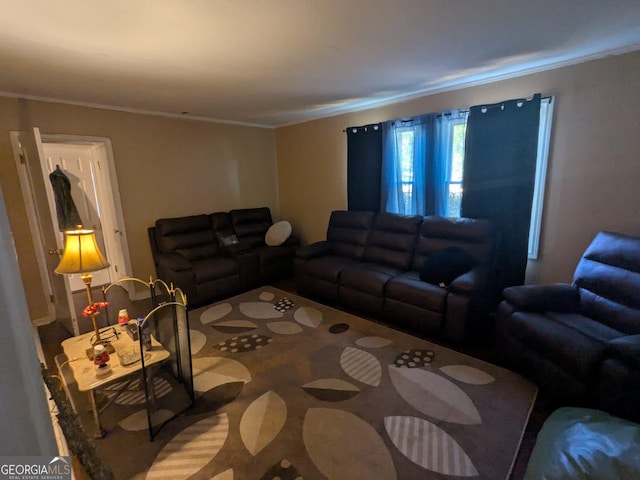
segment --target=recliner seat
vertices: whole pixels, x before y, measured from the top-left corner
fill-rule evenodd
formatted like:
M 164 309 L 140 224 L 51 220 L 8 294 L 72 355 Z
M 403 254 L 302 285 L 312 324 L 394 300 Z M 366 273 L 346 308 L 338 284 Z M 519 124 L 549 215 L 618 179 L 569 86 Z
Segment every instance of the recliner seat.
M 501 353 L 505 364 L 533 379 L 541 388 L 562 403 L 588 403 L 602 406 L 613 413 L 628 417 L 635 411 L 638 419 L 637 397 L 640 392 L 640 264 L 640 238 L 609 232 L 599 232 L 584 253 L 575 271 L 572 284 L 538 285 L 510 287 L 503 292 L 504 300 L 500 305 L 497 314 Z

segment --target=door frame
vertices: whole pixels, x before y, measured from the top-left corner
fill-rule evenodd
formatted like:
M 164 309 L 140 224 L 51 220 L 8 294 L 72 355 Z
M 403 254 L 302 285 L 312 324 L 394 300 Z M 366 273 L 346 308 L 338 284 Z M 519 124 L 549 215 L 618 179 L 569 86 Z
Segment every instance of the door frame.
M 107 228 L 118 230 L 120 241 L 119 249 L 112 242 L 105 239 L 105 246 L 107 258 L 112 257 L 115 261 L 112 267 L 111 276 L 113 280 L 131 275 L 131 265 L 123 213 L 122 208 L 111 140 L 107 137 L 40 133 L 42 143 L 83 145 L 91 147 L 94 154 L 100 155 L 106 168 L 97 169 L 96 182 L 101 191 L 99 195 L 102 209 L 101 216 L 101 223 L 107 224 Z M 53 290 L 47 269 L 45 256 L 47 247 L 43 243 L 43 238 L 35 204 L 33 191 L 27 168 L 27 163 L 23 161 L 21 143 L 27 132 L 19 131 L 10 131 L 10 137 L 30 230 L 34 245 L 44 295 L 50 295 Z M 75 336 L 79 334 L 78 324 L 69 286 L 68 282 L 65 283 Z M 47 303 L 47 318 L 31 319 L 35 324 L 48 323 L 55 320 L 55 308 L 52 302 Z M 116 272 L 115 265 L 120 265 Z

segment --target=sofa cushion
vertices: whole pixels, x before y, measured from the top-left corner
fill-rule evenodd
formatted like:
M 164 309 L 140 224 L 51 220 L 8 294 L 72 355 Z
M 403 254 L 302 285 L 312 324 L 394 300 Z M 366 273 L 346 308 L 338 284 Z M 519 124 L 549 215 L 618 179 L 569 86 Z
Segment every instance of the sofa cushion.
M 308 275 L 314 277 L 337 284 L 339 276 L 345 267 L 359 262 L 358 261 L 350 258 L 332 255 L 327 255 L 323 257 L 308 259 L 301 268 L 304 275 Z
M 265 245 L 265 235 L 267 231 L 272 224 L 272 220 L 269 207 L 259 207 L 261 208 L 237 209 L 229 211 L 229 217 L 234 230 L 240 240 L 241 244 L 248 248 L 252 248 Z
M 579 314 L 552 312 L 539 313 L 522 311 L 515 311 L 504 326 L 509 335 L 533 350 L 539 352 L 555 364 L 559 365 L 576 377 L 585 381 L 595 374 L 596 367 L 602 359 L 608 342 L 624 334 L 594 320 Z
M 187 249 L 196 246 L 207 244 L 215 243 L 215 238 L 214 233 L 211 227 L 209 216 L 205 215 L 196 215 L 196 216 L 162 219 L 156 220 L 156 231 L 158 248 L 160 253 L 167 253 L 174 252 L 179 249 Z
M 411 263 L 417 233 L 423 218 L 419 216 L 406 216 L 382 212 L 376 215 L 368 237 L 363 260 L 369 262 L 387 265 L 403 271 L 409 270 Z
M 259 257 L 261 265 L 269 265 L 282 262 L 284 260 L 293 258 L 295 252 L 296 246 L 281 245 L 272 247 L 268 246 L 255 248 L 253 251 L 257 253 Z
M 609 232 L 599 232 L 585 251 L 575 271 L 573 282 L 580 290 L 581 300 L 581 310 L 583 314 L 631 335 L 640 334 L 640 297 L 637 293 L 640 289 L 640 238 Z
M 273 224 L 267 231 L 265 235 L 265 241 L 266 245 L 271 246 L 280 246 L 290 237 L 292 232 L 292 228 L 290 223 L 286 221 L 280 221 Z
M 471 270 L 477 263 L 469 252 L 459 247 L 452 246 L 434 252 L 428 256 L 421 266 L 419 273 L 421 280 L 437 285 L 441 284 L 448 285 L 459 276 Z
M 327 233 L 327 240 L 331 245 L 332 253 L 335 255 L 360 260 L 364 254 L 366 244 L 372 222 L 374 218 L 374 212 L 362 211 L 333 211 L 330 218 Z
M 393 267 L 373 263 L 365 262 L 345 267 L 340 276 L 339 283 L 340 287 L 344 287 L 377 296 L 381 298 L 384 296 L 385 285 L 393 277 L 403 272 Z
M 194 261 L 212 257 L 216 255 L 218 250 L 214 243 L 199 245 L 188 248 L 176 249 L 176 253 L 181 255 L 190 261 Z
M 399 301 L 421 308 L 436 312 L 444 312 L 446 303 L 447 294 L 447 290 L 435 285 L 420 280 L 418 272 L 411 271 L 400 274 L 389 281 L 386 287 L 386 294 L 387 298 Z
M 197 282 L 198 284 L 238 274 L 239 270 L 237 261 L 231 258 L 225 257 L 214 257 L 212 258 L 196 261 L 192 263 Z
M 452 246 L 457 246 L 469 252 L 479 265 L 487 265 L 491 263 L 493 254 L 494 238 L 490 222 L 484 219 L 452 218 L 436 216 L 424 216 L 417 238 L 412 266 L 412 270 L 419 271 L 422 264 L 433 252 Z

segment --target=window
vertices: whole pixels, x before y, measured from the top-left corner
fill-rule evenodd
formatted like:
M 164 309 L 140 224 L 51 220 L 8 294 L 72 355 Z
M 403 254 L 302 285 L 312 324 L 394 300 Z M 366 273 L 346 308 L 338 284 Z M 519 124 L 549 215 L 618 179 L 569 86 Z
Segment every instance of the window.
M 543 205 L 547 165 L 550 141 L 553 108 L 552 101 L 553 97 L 549 97 L 541 99 L 540 112 L 540 122 L 538 140 L 536 167 L 534 188 L 529 237 L 528 254 L 529 259 L 537 259 Z
M 400 179 L 401 185 L 400 189 L 402 193 L 402 200 L 404 207 L 404 212 L 411 212 L 414 178 L 414 163 L 413 159 L 414 153 L 414 127 L 401 127 L 396 130 L 396 138 L 400 148 L 400 162 L 401 172 Z
M 455 116 L 443 113 L 439 117 L 437 138 L 441 145 L 437 146 L 445 155 L 436 155 L 436 163 L 440 158 L 444 163 L 444 183 L 433 182 L 436 188 L 444 189 L 444 206 L 439 210 L 449 217 L 459 217 L 463 190 L 464 157 L 467 114 L 459 111 Z M 533 259 L 537 258 L 543 204 L 547 162 L 552 118 L 552 98 L 544 98 L 541 102 L 536 169 L 529 239 L 528 258 Z M 396 140 L 399 146 L 401 189 L 405 213 L 424 214 L 424 212 L 413 212 L 410 207 L 414 188 L 414 152 L 415 132 L 413 127 L 400 127 L 395 130 Z
M 462 189 L 465 143 L 466 125 L 466 116 L 463 118 L 452 121 L 452 135 L 447 147 L 451 149 L 450 162 L 447 169 L 446 187 L 447 189 L 447 216 L 454 217 L 458 217 L 460 213 L 463 187 Z

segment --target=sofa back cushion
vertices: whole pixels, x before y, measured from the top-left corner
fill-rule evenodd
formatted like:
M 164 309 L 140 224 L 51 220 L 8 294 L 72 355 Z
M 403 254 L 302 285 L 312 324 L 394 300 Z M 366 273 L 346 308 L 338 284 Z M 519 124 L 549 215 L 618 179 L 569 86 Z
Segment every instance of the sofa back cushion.
M 368 235 L 374 218 L 374 212 L 366 211 L 333 211 L 330 217 L 327 233 L 327 240 L 331 245 L 331 250 L 332 254 L 355 259 L 362 259 L 364 253 Z
M 237 237 L 233 228 L 230 217 L 228 212 L 216 212 L 209 215 L 213 231 L 217 239 L 219 245 L 222 246 L 224 245 L 223 239 L 230 236 L 234 236 Z
M 253 248 L 265 245 L 265 235 L 267 231 L 272 224 L 272 219 L 269 207 L 260 207 L 262 208 L 239 209 L 229 211 L 229 217 L 235 233 L 238 237 L 240 244 L 247 248 Z
M 490 222 L 484 219 L 454 218 L 435 216 L 426 216 L 423 220 L 417 239 L 412 265 L 412 270 L 419 271 L 428 256 L 434 252 L 450 247 L 458 247 L 468 252 L 478 265 L 491 265 L 494 248 L 494 237 Z
M 376 214 L 371 231 L 368 237 L 363 260 L 393 267 L 402 270 L 410 270 L 416 236 L 423 218 L 419 216 L 407 216 L 390 213 L 382 212 Z
M 584 253 L 575 271 L 573 282 L 579 289 L 581 302 L 581 313 L 626 334 L 640 334 L 640 238 L 609 232 L 599 232 Z
M 155 232 L 159 253 L 179 253 L 191 260 L 196 260 L 210 257 L 216 254 L 218 249 L 216 240 L 210 222 L 209 216 L 205 215 L 196 215 L 183 217 L 160 219 L 155 222 Z

